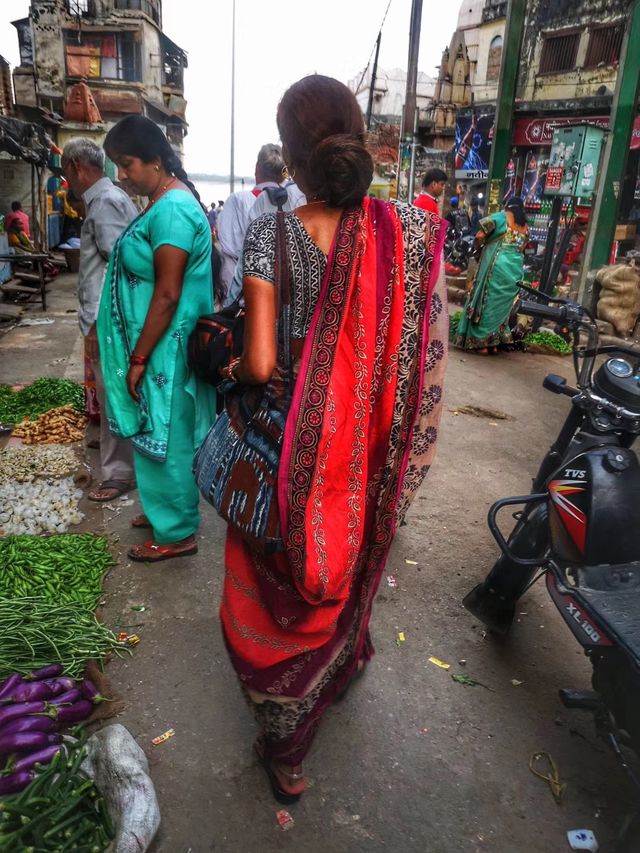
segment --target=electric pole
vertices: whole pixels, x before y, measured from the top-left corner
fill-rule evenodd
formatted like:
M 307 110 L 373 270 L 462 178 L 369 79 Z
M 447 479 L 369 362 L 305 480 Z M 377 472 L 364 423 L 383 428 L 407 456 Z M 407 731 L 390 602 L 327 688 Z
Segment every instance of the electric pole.
M 502 190 L 507 164 L 512 150 L 512 124 L 519 70 L 526 11 L 526 0 L 509 0 L 498 90 L 493 140 L 490 156 L 487 207 L 487 214 L 499 211 L 502 201 Z
M 401 134 L 400 156 L 398 166 L 397 196 L 399 200 L 409 201 L 413 198 L 415 170 L 416 126 L 416 96 L 422 10 L 422 0 L 412 0 L 409 40 L 409 46 L 406 91 Z
M 373 106 L 374 91 L 376 80 L 379 54 L 381 39 L 381 31 L 379 31 L 376 44 L 375 54 L 369 93 L 368 103 L 366 117 L 366 124 L 367 130 L 370 130 L 372 110 Z
M 233 0 L 232 11 L 232 41 L 231 86 L 231 121 L 230 144 L 230 193 L 234 192 L 235 183 L 234 162 L 235 122 L 235 33 L 236 11 L 236 5 L 235 0 Z

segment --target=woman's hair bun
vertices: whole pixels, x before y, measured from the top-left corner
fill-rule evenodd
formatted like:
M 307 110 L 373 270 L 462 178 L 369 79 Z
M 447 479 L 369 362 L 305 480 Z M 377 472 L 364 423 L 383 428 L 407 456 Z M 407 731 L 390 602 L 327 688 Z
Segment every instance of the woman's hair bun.
M 342 208 L 359 205 L 366 194 L 373 176 L 373 162 L 371 156 L 365 147 L 361 135 L 335 134 L 327 137 L 317 144 L 310 154 L 306 169 L 313 196 L 325 200 L 330 206 Z

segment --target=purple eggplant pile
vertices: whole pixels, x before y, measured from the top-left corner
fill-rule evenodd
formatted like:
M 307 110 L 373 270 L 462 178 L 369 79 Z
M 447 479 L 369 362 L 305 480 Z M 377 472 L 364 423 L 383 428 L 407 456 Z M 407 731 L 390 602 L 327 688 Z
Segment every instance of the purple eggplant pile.
M 20 791 L 33 780 L 33 769 L 38 765 L 47 765 L 60 750 L 62 741 L 59 729 L 88 719 L 96 704 L 106 700 L 88 678 L 81 681 L 62 675 L 63 666 L 55 664 L 34 671 L 27 676 L 14 673 L 0 684 L 0 797 Z

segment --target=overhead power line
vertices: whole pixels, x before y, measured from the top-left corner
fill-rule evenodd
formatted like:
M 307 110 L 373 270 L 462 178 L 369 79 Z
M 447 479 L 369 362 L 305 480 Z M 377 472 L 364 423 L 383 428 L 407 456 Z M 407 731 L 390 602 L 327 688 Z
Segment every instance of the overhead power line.
M 372 48 L 365 68 L 359 81 L 355 91 L 356 96 L 360 92 L 360 88 L 370 66 L 373 55 L 376 49 L 379 35 L 382 31 L 392 2 L 394 0 L 389 0 L 379 29 L 379 33 L 375 40 Z

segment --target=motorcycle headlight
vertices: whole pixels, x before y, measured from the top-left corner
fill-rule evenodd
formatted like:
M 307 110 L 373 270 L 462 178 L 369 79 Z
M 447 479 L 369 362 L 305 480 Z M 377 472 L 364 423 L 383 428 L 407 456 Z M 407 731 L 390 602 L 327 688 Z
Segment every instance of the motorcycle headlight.
M 633 375 L 633 367 L 626 359 L 620 358 L 611 358 L 606 363 L 606 368 L 612 375 L 618 378 L 627 378 Z

